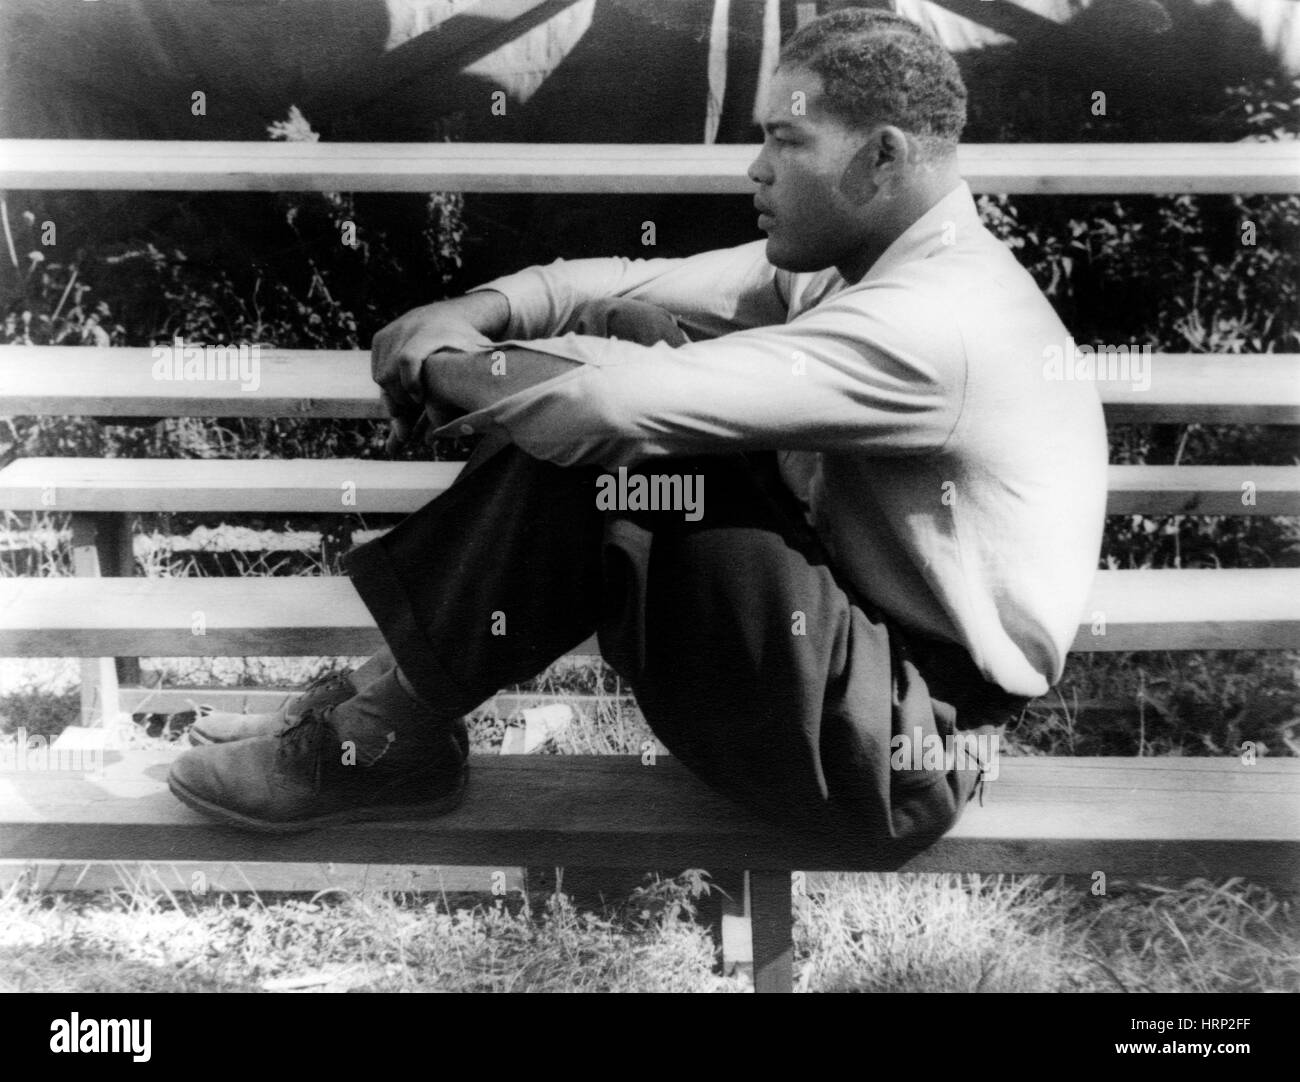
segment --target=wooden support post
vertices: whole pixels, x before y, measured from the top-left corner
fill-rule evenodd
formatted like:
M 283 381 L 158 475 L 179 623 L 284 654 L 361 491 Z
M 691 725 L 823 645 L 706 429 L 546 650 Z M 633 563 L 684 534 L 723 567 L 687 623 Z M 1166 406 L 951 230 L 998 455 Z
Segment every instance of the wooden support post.
M 117 669 L 114 658 L 83 658 L 81 664 L 81 725 L 86 726 L 102 724 L 105 718 L 116 718 L 119 710 Z M 79 577 L 99 577 L 101 573 L 101 561 L 98 540 L 100 530 L 107 524 L 100 521 L 102 516 L 87 514 L 72 514 L 71 519 L 74 574 Z
M 95 541 L 99 555 L 101 574 L 116 577 L 132 577 L 135 572 L 131 516 L 115 512 L 97 514 L 98 524 Z M 139 659 L 134 657 L 121 657 L 116 659 L 116 672 L 119 685 L 139 686 L 141 680 Z
M 787 871 L 751 871 L 748 876 L 751 907 L 754 979 L 755 992 L 792 992 L 793 965 L 791 872 Z
M 709 869 L 713 889 L 701 908 L 701 917 L 710 927 L 712 937 L 720 958 L 719 971 L 724 975 L 731 975 L 738 969 L 749 971 L 752 961 L 747 881 L 747 874 L 741 870 L 723 869 Z

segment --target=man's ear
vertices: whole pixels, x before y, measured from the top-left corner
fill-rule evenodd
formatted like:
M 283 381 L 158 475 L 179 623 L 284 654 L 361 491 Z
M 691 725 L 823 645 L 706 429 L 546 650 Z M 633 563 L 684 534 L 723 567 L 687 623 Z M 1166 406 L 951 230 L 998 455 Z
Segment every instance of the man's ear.
M 865 205 L 883 188 L 889 188 L 907 162 L 909 152 L 908 140 L 902 130 L 892 125 L 882 125 L 872 131 L 867 140 L 850 161 L 840 179 L 839 189 L 846 198 L 860 206 Z

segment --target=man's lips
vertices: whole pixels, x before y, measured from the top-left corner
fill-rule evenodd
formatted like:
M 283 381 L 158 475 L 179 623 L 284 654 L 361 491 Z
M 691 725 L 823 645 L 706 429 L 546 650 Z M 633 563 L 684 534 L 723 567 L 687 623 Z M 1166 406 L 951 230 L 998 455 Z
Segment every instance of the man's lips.
M 760 229 L 765 229 L 774 224 L 774 218 L 770 209 L 756 200 L 753 205 L 759 214 L 758 223 Z

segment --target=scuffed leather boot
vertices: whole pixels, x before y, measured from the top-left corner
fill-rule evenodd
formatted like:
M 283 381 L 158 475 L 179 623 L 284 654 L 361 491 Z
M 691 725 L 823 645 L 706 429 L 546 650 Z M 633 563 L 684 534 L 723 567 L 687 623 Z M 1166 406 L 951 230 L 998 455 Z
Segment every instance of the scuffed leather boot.
M 380 820 L 406 820 L 443 814 L 462 802 L 468 771 L 468 737 L 463 719 L 430 725 L 427 730 L 388 734 L 388 747 L 369 765 L 363 765 L 352 741 L 342 740 L 332 720 L 335 707 L 308 710 L 279 734 L 187 749 L 173 764 L 167 781 L 175 797 L 210 818 L 247 830 L 269 833 L 292 833 L 348 822 Z

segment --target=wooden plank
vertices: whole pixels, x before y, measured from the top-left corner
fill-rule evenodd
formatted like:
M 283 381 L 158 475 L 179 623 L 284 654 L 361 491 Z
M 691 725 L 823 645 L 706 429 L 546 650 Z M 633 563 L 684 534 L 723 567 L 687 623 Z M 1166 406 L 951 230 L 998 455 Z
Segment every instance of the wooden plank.
M 383 642 L 360 598 L 346 578 L 102 579 L 85 588 L 77 579 L 11 579 L 0 581 L 0 656 L 91 656 L 100 652 L 126 656 L 217 656 L 241 654 L 275 656 L 312 655 L 357 656 L 376 652 Z
M 201 704 L 218 711 L 253 713 L 274 713 L 289 700 L 303 694 L 303 688 L 202 687 L 179 686 L 165 688 L 119 687 L 119 701 L 123 712 L 165 714 L 188 711 Z M 568 704 L 579 710 L 595 710 L 598 703 L 618 703 L 622 710 L 636 711 L 635 703 L 629 698 L 618 699 L 613 696 L 547 692 L 499 692 L 483 702 L 473 712 L 505 718 L 514 716 L 529 708 L 558 704 Z
M 346 577 L 140 579 L 0 578 L 0 656 L 22 657 L 145 656 L 355 656 L 375 652 L 383 643 L 365 607 Z M 1251 569 L 1247 570 L 1133 570 L 1100 572 L 1073 648 L 1083 653 L 1165 649 L 1300 649 L 1300 569 Z M 593 652 L 593 641 L 574 652 Z
M 26 458 L 0 469 L 0 508 L 18 511 L 131 512 L 160 511 L 362 513 L 411 513 L 447 489 L 463 467 L 461 463 L 390 462 L 352 459 L 247 460 Z M 1110 467 L 1110 514 L 1300 515 L 1300 466 L 1157 466 L 1123 465 Z
M 136 573 L 132 516 L 118 512 L 96 513 L 98 521 L 97 542 L 102 575 L 129 577 Z M 119 657 L 115 661 L 120 710 L 120 688 L 123 683 L 138 684 L 141 680 L 139 658 Z
M 13 770 L 0 776 L 0 860 L 285 861 L 507 866 L 724 867 L 981 872 L 1173 876 L 1228 875 L 1294 877 L 1300 870 L 1300 760 L 1262 758 L 1249 767 L 1236 760 L 1002 758 L 999 779 L 985 785 L 984 806 L 971 805 L 951 833 L 911 859 L 885 858 L 864 851 L 861 838 L 806 836 L 779 831 L 710 790 L 671 759 L 642 767 L 639 757 L 475 756 L 468 795 L 460 810 L 420 822 L 358 824 L 295 836 L 255 835 L 214 825 L 175 800 L 164 784 L 172 750 L 106 754 L 102 771 L 79 774 Z
M 1300 354 L 1152 354 L 1148 368 L 1149 381 L 1097 381 L 1108 423 L 1227 423 L 1300 424 Z
M 789 871 L 754 870 L 749 873 L 753 954 L 754 986 L 756 993 L 787 993 L 792 991 L 793 964 L 791 875 Z
M 753 939 L 750 909 L 748 873 L 739 869 L 715 867 L 708 869 L 711 881 L 711 893 L 701 901 L 698 912 L 702 921 L 710 924 L 715 950 L 720 953 L 720 968 L 723 975 L 732 976 L 739 972 L 747 972 L 752 980 L 753 952 Z
M 525 888 L 522 868 L 467 867 L 314 863 L 205 862 L 183 861 L 157 862 L 116 862 L 0 861 L 0 890 L 22 880 L 29 888 L 46 891 L 163 890 L 209 893 L 232 892 L 408 891 L 462 893 L 491 893 L 496 882 L 503 882 L 506 892 L 520 892 Z
M 1107 652 L 1164 649 L 1293 649 L 1300 646 L 1300 569 L 1126 570 L 1099 572 L 1072 650 L 1078 652 Z
M 302 694 L 304 688 L 203 687 L 182 686 L 162 688 L 124 687 L 119 688 L 119 698 L 123 712 L 131 714 L 171 714 L 194 710 L 200 705 L 205 705 L 216 711 L 246 713 L 275 713 L 291 699 Z
M 387 418 L 370 375 L 369 351 L 307 350 L 260 350 L 256 357 L 256 380 L 173 380 L 155 378 L 153 351 L 148 347 L 7 346 L 0 348 L 0 415 L 183 416 L 239 416 Z M 1148 382 L 1098 381 L 1098 389 L 1110 423 L 1176 422 L 1300 424 L 1300 354 L 1152 354 Z
M 1300 466 L 1173 466 L 1111 465 L 1109 475 L 1109 496 L 1107 510 L 1109 514 L 1176 515 L 1180 514 L 1293 516 L 1300 515 Z M 5 475 L 0 471 L 0 487 Z
M 87 726 L 103 724 L 107 719 L 116 719 L 120 710 L 116 662 L 113 657 L 102 656 L 96 657 L 89 656 L 81 658 L 80 702 L 80 725 Z M 71 518 L 73 574 L 84 578 L 97 579 L 101 573 L 98 531 L 105 525 L 99 516 L 80 514 Z
M 0 415 L 51 414 L 103 416 L 182 416 L 387 418 L 371 376 L 368 350 L 260 350 L 249 357 L 254 379 L 155 379 L 155 355 L 152 347 L 121 347 L 7 346 L 0 349 Z
M 30 458 L 17 460 L 0 471 L 0 509 L 39 511 L 210 511 L 286 513 L 411 513 L 447 489 L 464 466 L 458 462 L 394 462 L 348 459 L 243 460 Z
M 59 140 L 0 140 L 0 189 L 242 191 L 469 191 L 503 193 L 595 193 L 752 194 L 754 187 L 745 174 L 759 148 L 739 145 L 636 144 L 220 142 L 215 141 Z M 1233 193 L 1292 193 L 1300 191 L 1300 147 L 1291 142 L 1241 142 L 1233 143 L 1185 143 L 967 144 L 960 149 L 960 168 L 974 191 L 1025 194 Z
M 121 656 L 360 656 L 376 652 L 384 643 L 351 583 L 344 577 L 99 579 L 92 583 L 74 578 L 0 578 L 0 656 L 79 657 L 105 652 Z M 570 653 L 598 653 L 593 639 Z

